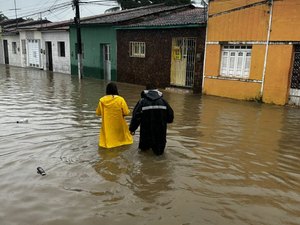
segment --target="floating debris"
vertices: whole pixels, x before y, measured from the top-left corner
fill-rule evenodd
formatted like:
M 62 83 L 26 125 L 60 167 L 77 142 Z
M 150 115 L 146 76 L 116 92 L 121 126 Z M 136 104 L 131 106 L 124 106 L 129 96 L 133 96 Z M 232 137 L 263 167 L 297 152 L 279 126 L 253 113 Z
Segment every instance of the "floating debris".
M 43 168 L 41 167 L 37 167 L 37 173 L 43 176 L 47 175 L 46 174 Z

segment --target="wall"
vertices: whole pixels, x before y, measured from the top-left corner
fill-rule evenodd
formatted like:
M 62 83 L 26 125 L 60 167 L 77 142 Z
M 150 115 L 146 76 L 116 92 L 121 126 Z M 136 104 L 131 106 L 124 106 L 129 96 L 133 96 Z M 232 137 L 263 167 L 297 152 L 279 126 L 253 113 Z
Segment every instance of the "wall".
M 39 41 L 40 43 L 40 49 L 42 49 L 42 35 L 40 31 L 31 31 L 27 30 L 29 31 L 20 31 L 20 35 L 19 42 L 21 47 L 21 42 L 22 40 L 26 40 L 26 53 L 25 55 L 21 54 L 21 66 L 24 67 L 29 67 L 28 58 L 29 51 L 28 46 L 28 39 L 34 39 Z M 43 68 L 43 62 L 42 58 L 43 56 L 41 53 L 41 51 L 39 51 L 40 63 L 40 67 L 38 68 Z
M 19 35 L 5 35 L 7 36 L 2 36 L 2 47 L 3 45 L 3 40 L 7 40 L 8 46 L 9 64 L 9 65 L 16 66 L 21 66 L 21 48 L 19 40 Z M 16 42 L 17 49 L 16 53 L 13 53 L 12 44 L 12 42 Z
M 162 29 L 120 30 L 117 31 L 118 54 L 118 63 L 117 67 L 118 75 L 118 81 L 144 85 L 150 81 L 154 83 L 159 87 L 165 87 L 170 86 L 171 63 L 172 49 L 172 38 L 179 37 L 197 37 L 196 44 L 196 51 L 200 56 L 196 61 L 195 71 L 194 92 L 201 92 L 203 65 L 204 50 L 205 32 L 205 28 L 199 28 Z M 140 58 L 130 57 L 129 52 L 129 45 L 130 41 L 134 41 L 145 42 L 146 46 L 146 58 Z
M 223 14 L 215 14 L 210 11 L 215 11 L 213 7 L 218 7 L 218 12 L 226 11 L 229 6 L 239 6 L 236 4 L 236 0 L 229 1 L 211 1 L 209 9 L 208 32 L 208 41 L 235 41 L 239 40 L 250 41 L 257 41 L 266 40 L 268 27 L 269 16 L 268 12 L 269 8 L 266 4 L 258 5 L 254 7 L 242 9 Z M 243 0 L 244 5 L 249 5 L 251 2 Z M 223 10 L 220 8 L 223 7 Z
M 1 25 L 0 28 L 0 64 L 4 64 L 5 63 L 4 60 L 4 56 L 3 41 L 1 31 Z
M 290 77 L 292 67 L 292 63 L 293 55 L 292 57 L 293 49 L 293 45 L 271 45 L 269 49 L 269 57 L 268 57 L 266 73 L 263 95 L 263 101 L 267 103 L 272 103 L 282 105 L 286 104 L 288 100 L 289 87 L 291 76 Z
M 274 1 L 272 19 L 269 50 L 267 56 L 265 75 L 264 78 L 264 66 L 268 31 L 269 15 L 269 4 L 258 4 L 253 7 L 246 7 L 240 10 L 233 10 L 243 5 L 248 5 L 260 1 L 232 0 L 215 0 L 210 2 L 209 11 L 208 30 L 206 50 L 206 55 L 203 92 L 207 94 L 238 99 L 262 99 L 263 102 L 283 105 L 288 102 L 288 96 L 293 53 L 293 42 L 300 42 L 300 30 L 298 29 L 300 25 L 300 8 L 299 1 L 295 0 L 290 0 Z M 252 45 L 251 65 L 249 79 L 245 80 L 226 78 L 220 76 L 221 46 L 229 42 Z M 224 13 L 219 13 L 230 9 L 231 11 Z M 260 93 L 261 88 L 263 92 Z
M 89 77 L 93 77 L 103 79 L 103 67 L 102 63 L 103 59 L 102 53 L 100 48 L 100 44 L 111 44 L 111 79 L 116 81 L 116 63 L 117 65 L 116 56 L 116 32 L 114 28 L 108 26 L 86 25 L 81 28 L 82 43 L 84 44 L 83 75 Z M 77 41 L 76 31 L 75 27 L 70 27 L 70 39 L 71 61 L 71 73 L 77 76 L 78 72 L 78 62 L 76 58 L 75 44 Z
M 284 0 L 282 1 L 274 1 L 273 17 L 272 26 L 272 30 L 271 41 L 300 41 L 300 4 L 299 0 Z
M 49 31 L 47 32 L 43 32 L 42 35 L 43 39 L 42 48 L 44 51 L 46 48 L 44 43 L 50 41 L 52 45 L 52 49 L 53 67 L 53 72 L 58 72 L 71 74 L 70 63 L 70 49 L 69 36 L 69 32 L 67 31 Z M 58 53 L 58 42 L 64 42 L 65 44 L 65 57 L 60 57 Z M 46 65 L 46 56 L 47 55 L 43 54 L 43 60 L 44 70 L 47 70 Z

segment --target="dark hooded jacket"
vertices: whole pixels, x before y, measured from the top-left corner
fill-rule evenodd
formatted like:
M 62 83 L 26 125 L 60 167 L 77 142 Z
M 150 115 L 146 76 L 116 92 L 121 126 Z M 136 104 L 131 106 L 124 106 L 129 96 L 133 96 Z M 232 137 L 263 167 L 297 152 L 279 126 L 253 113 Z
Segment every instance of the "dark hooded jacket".
M 155 89 L 156 90 L 144 90 L 141 94 L 141 98 L 134 108 L 129 130 L 134 133 L 140 124 L 140 138 L 139 147 L 142 151 L 150 148 L 158 155 L 163 154 L 166 142 L 167 123 L 172 123 L 174 118 L 174 114 L 172 109 L 166 100 L 163 99 L 162 93 Z

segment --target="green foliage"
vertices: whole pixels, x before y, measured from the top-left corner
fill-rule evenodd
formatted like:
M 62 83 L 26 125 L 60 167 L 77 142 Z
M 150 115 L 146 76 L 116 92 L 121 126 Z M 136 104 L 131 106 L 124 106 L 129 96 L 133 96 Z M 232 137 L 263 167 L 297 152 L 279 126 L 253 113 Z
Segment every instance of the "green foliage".
M 0 22 L 4 20 L 8 19 L 0 10 Z
M 191 0 L 117 0 L 117 1 L 120 5 L 122 9 L 128 9 L 135 8 L 139 7 L 144 6 L 155 4 L 164 3 L 167 5 L 173 5 L 190 4 L 191 2 Z

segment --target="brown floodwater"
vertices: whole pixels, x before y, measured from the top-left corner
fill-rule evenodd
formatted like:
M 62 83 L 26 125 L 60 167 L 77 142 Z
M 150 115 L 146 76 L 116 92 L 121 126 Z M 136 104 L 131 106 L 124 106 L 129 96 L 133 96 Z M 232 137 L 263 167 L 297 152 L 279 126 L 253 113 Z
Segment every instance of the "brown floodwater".
M 300 225 L 300 109 L 190 94 L 161 90 L 175 111 L 175 120 L 168 128 L 168 140 L 165 155 L 158 157 L 151 152 L 139 152 L 137 148 L 139 132 L 134 136 L 134 144 L 110 150 L 98 149 L 98 137 L 101 120 L 94 115 L 99 98 L 105 94 L 106 81 L 85 78 L 79 82 L 76 76 L 0 65 L 0 225 L 11 225 L 171 225 Z M 139 98 L 142 86 L 118 83 L 119 91 L 132 109 Z M 48 175 L 42 176 L 35 171 L 38 166 L 42 167 Z M 16 123 L 23 119 L 27 119 L 28 123 Z M 125 119 L 130 122 L 130 116 Z

